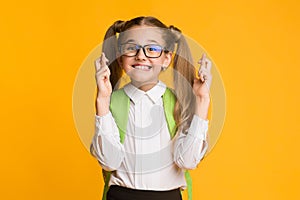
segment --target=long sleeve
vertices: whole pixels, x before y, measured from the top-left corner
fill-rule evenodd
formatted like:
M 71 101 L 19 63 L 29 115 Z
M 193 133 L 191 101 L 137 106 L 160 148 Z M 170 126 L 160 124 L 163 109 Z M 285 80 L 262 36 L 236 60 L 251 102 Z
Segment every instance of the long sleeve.
M 124 158 L 124 148 L 120 141 L 120 136 L 119 131 L 113 117 L 110 112 L 102 117 L 96 116 L 95 119 L 95 134 L 93 139 L 92 144 L 94 148 L 96 156 L 102 168 L 108 171 L 113 171 L 119 168 Z
M 185 134 L 181 132 L 179 134 L 175 139 L 174 150 L 174 161 L 178 167 L 182 168 L 183 169 L 192 169 L 196 168 L 199 163 L 204 156 L 208 147 L 208 144 L 206 138 L 208 127 L 208 121 L 202 119 L 196 115 L 194 115 L 194 116 L 187 134 Z

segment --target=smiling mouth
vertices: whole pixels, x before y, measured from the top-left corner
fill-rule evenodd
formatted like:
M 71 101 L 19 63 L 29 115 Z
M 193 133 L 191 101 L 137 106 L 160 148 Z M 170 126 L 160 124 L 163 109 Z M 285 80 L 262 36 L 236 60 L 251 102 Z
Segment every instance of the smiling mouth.
M 131 66 L 135 69 L 147 71 L 153 68 L 151 67 L 153 66 L 141 65 L 133 65 Z

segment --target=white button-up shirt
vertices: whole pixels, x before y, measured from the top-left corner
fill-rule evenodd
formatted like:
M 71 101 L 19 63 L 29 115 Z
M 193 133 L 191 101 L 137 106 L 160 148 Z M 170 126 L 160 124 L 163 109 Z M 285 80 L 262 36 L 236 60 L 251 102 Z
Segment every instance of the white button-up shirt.
M 184 175 L 184 170 L 195 168 L 203 157 L 207 149 L 206 137 L 208 126 L 208 121 L 200 118 L 195 114 L 187 133 L 177 132 L 176 136 L 172 139 L 169 132 L 163 106 L 162 96 L 166 89 L 166 85 L 160 82 L 146 93 L 129 83 L 123 89 L 130 99 L 129 115 L 124 143 L 120 143 L 120 136 L 118 128 L 112 115 L 110 112 L 103 116 L 96 116 L 96 124 L 95 135 L 93 139 L 93 144 L 98 161 L 105 170 L 112 172 L 109 185 L 119 185 L 125 187 L 136 189 L 161 191 L 187 187 Z

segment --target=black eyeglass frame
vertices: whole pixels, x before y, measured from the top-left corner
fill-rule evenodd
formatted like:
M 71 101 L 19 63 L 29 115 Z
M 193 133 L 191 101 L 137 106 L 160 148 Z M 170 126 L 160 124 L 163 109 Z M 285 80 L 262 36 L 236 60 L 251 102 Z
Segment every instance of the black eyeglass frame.
M 138 44 L 132 43 L 123 43 L 119 45 L 119 52 L 120 52 L 122 56 L 130 57 L 134 57 L 137 56 L 140 50 L 143 49 L 143 51 L 144 55 L 148 58 L 159 58 L 162 54 L 162 52 L 166 52 L 165 53 L 169 52 L 168 50 L 160 45 L 156 44 L 148 44 L 143 46 Z M 129 44 L 136 45 L 134 46 L 139 48 L 137 49 L 136 50 L 136 54 L 134 55 L 128 56 L 130 55 L 122 54 L 121 47 L 123 45 L 127 45 L 125 44 Z M 160 54 L 159 55 L 154 57 L 150 56 L 147 55 L 145 48 L 146 46 L 150 46 L 153 45 L 157 46 L 161 48 Z

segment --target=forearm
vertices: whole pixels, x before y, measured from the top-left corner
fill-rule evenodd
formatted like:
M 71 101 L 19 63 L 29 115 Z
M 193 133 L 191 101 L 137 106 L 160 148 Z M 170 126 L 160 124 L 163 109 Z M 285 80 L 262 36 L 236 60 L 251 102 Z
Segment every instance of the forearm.
M 208 116 L 208 112 L 210 104 L 210 100 L 209 96 L 207 97 L 196 97 L 196 103 L 195 110 L 195 114 L 202 119 L 206 120 Z
M 206 152 L 208 145 L 206 138 L 207 138 L 208 122 L 207 120 L 202 119 L 198 116 L 194 115 L 191 125 L 188 131 L 188 133 L 179 133 L 179 135 L 176 139 L 174 146 L 174 161 L 177 165 L 179 167 L 183 169 L 194 169 L 199 163 L 204 156 Z
M 120 137 L 118 129 L 110 112 L 108 114 L 101 117 L 97 116 L 96 115 L 96 120 L 95 135 L 92 142 L 93 142 L 93 146 L 98 160 L 103 168 L 108 171 L 112 171 L 117 169 L 123 161 L 124 155 L 123 145 L 120 142 Z
M 109 113 L 110 97 L 101 97 L 97 96 L 95 104 L 96 110 L 96 115 L 99 116 L 103 116 Z

